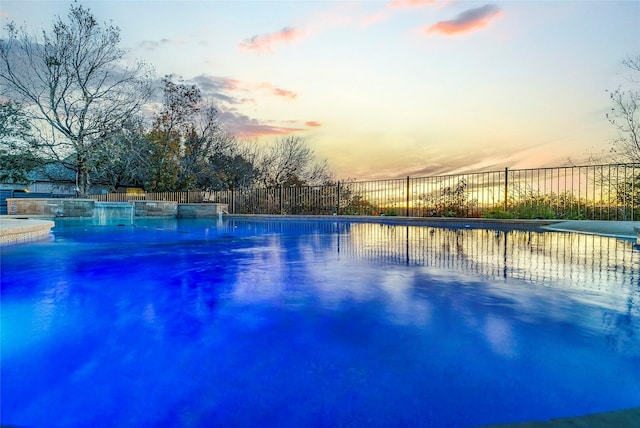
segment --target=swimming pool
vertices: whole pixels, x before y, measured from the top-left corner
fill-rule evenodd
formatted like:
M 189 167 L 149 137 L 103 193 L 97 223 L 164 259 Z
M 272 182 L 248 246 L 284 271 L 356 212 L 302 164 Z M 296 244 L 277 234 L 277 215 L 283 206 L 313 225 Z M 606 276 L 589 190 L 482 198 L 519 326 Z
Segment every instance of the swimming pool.
M 531 230 L 486 229 L 470 225 L 450 228 L 363 222 L 256 219 L 137 220 L 135 225 L 96 226 L 82 221 L 57 221 L 52 241 L 2 247 L 1 423 L 22 426 L 296 426 L 466 426 L 545 419 L 640 406 L 640 251 L 629 241 L 603 237 Z

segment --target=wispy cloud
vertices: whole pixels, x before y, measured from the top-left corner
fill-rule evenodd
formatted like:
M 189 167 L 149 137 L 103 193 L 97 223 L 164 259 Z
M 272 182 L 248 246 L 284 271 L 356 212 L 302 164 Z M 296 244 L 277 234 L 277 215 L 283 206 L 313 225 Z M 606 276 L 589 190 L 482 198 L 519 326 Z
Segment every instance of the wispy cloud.
M 136 48 L 144 50 L 151 51 L 158 49 L 163 48 L 170 45 L 187 45 L 189 42 L 186 40 L 174 40 L 166 38 L 163 38 L 159 40 L 144 40 L 139 43 Z
M 230 78 L 205 75 L 200 75 L 191 79 L 203 92 L 206 97 L 211 97 L 219 99 L 223 99 L 231 104 L 237 104 L 249 102 L 254 102 L 254 97 L 249 98 L 238 96 L 238 94 L 253 94 L 259 91 L 268 93 L 273 96 L 291 99 L 297 98 L 298 94 L 294 91 L 278 87 L 268 82 L 253 83 Z
M 436 0 L 393 0 L 387 5 L 391 8 L 412 8 L 421 7 L 435 3 Z
M 308 121 L 304 124 L 308 127 L 319 127 L 323 125 L 319 122 L 315 121 Z
M 281 135 L 287 135 L 304 130 L 303 128 L 282 126 L 277 125 L 255 119 L 231 109 L 231 110 L 222 111 L 219 116 L 220 120 L 231 134 L 239 138 L 246 139 L 257 138 L 266 136 Z
M 290 90 L 285 89 L 278 87 L 276 87 L 270 83 L 266 82 L 263 82 L 255 86 L 258 89 L 262 89 L 267 91 L 271 93 L 272 95 L 285 98 L 294 99 L 297 97 L 297 93 Z
M 420 159 L 421 166 L 412 169 L 413 165 L 409 165 L 409 171 L 404 166 L 403 175 L 420 176 L 432 176 L 469 173 L 504 169 L 504 165 L 511 165 L 511 163 L 505 163 L 504 160 L 511 157 L 509 153 L 499 152 L 482 153 L 480 158 L 478 153 L 470 154 L 466 153 L 454 153 L 439 150 L 429 154 L 428 161 L 424 159 Z M 422 166 L 426 163 L 429 166 Z M 416 162 L 415 166 L 419 165 Z
M 234 79 L 204 75 L 199 75 L 192 78 L 191 82 L 195 83 L 202 92 L 205 99 L 214 99 L 225 104 L 236 105 L 250 103 L 254 102 L 254 99 L 250 97 L 241 97 L 233 92 L 247 92 L 241 89 L 242 83 L 239 81 Z
M 367 27 L 374 24 L 387 20 L 389 16 L 389 12 L 386 8 L 373 14 L 364 17 L 361 23 L 361 27 Z
M 201 90 L 205 99 L 214 100 L 219 111 L 219 119 L 227 131 L 239 138 L 250 139 L 278 135 L 286 135 L 302 131 L 313 126 L 321 126 L 318 122 L 310 121 L 306 123 L 298 120 L 282 121 L 277 122 L 250 117 L 243 112 L 243 106 L 256 103 L 256 94 L 265 94 L 269 96 L 279 97 L 289 100 L 297 98 L 297 94 L 293 91 L 276 86 L 268 82 L 249 82 L 231 78 L 206 75 L 198 75 L 186 83 L 195 83 Z
M 306 36 L 306 31 L 300 29 L 295 27 L 286 27 L 276 32 L 260 36 L 261 35 L 255 35 L 245 40 L 238 45 L 240 49 L 252 52 L 263 53 L 273 53 L 273 45 L 280 43 L 290 43 Z
M 247 52 L 267 54 L 274 53 L 278 44 L 284 44 L 293 43 L 325 31 L 336 26 L 343 26 L 351 24 L 354 20 L 344 12 L 345 6 L 337 1 L 338 7 L 308 15 L 295 25 L 290 25 L 274 32 L 261 35 L 255 35 L 246 39 L 238 44 L 238 48 Z
M 420 8 L 432 5 L 437 1 L 435 0 L 392 0 L 386 4 L 385 7 L 377 12 L 364 17 L 361 22 L 360 26 L 365 27 L 385 21 L 395 12 L 404 9 L 404 10 Z
M 503 13 L 498 6 L 490 4 L 476 8 L 467 10 L 461 13 L 452 20 L 441 21 L 425 29 L 425 33 L 438 33 L 447 35 L 451 35 L 468 32 L 480 28 L 484 27 Z
M 274 95 L 287 98 L 293 99 L 297 97 L 296 93 L 292 91 L 280 88 L 274 88 L 273 93 Z

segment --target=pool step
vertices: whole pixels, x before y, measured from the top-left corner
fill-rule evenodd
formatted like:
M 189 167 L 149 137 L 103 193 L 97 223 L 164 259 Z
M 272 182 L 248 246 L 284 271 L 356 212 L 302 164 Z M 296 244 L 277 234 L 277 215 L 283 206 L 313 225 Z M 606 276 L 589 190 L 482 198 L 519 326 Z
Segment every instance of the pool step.
M 20 219 L 14 218 L 2 218 L 0 221 L 0 245 L 5 245 L 45 239 L 49 238 L 51 229 L 55 226 L 55 222 L 48 220 Z

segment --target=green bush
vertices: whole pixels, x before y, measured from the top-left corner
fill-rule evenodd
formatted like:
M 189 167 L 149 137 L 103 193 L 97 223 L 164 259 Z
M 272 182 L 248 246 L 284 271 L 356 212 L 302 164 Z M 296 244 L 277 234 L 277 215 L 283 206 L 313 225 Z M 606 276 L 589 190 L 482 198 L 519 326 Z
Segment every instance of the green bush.
M 524 204 L 520 204 L 510 208 L 513 218 L 524 219 L 554 219 L 557 217 L 555 212 L 550 205 L 545 205 L 539 204 L 533 205 L 529 205 L 525 203 Z
M 501 219 L 513 219 L 514 217 L 513 213 L 504 210 L 500 208 L 494 208 L 484 212 L 483 215 L 484 218 Z

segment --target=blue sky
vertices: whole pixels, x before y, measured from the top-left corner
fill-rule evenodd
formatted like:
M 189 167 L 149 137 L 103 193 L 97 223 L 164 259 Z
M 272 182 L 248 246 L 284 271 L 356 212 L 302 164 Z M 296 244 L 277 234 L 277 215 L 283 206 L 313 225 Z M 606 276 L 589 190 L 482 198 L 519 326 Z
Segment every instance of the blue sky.
M 221 119 L 231 132 L 248 141 L 269 142 L 287 134 L 304 137 L 320 158 L 326 158 L 338 178 L 373 178 L 524 167 L 552 166 L 583 162 L 589 154 L 605 150 L 616 132 L 604 117 L 610 105 L 606 91 L 628 83 L 621 61 L 625 56 L 640 54 L 640 1 L 509 1 L 500 2 L 399 0 L 389 1 L 125 1 L 84 1 L 100 22 L 111 21 L 121 29 L 122 45 L 132 58 L 142 59 L 155 67 L 156 75 L 174 74 L 198 83 L 208 97 L 220 107 Z M 70 1 L 19 1 L 3 0 L 0 9 L 3 24 L 10 20 L 36 30 L 48 28 L 56 15 L 66 16 Z

